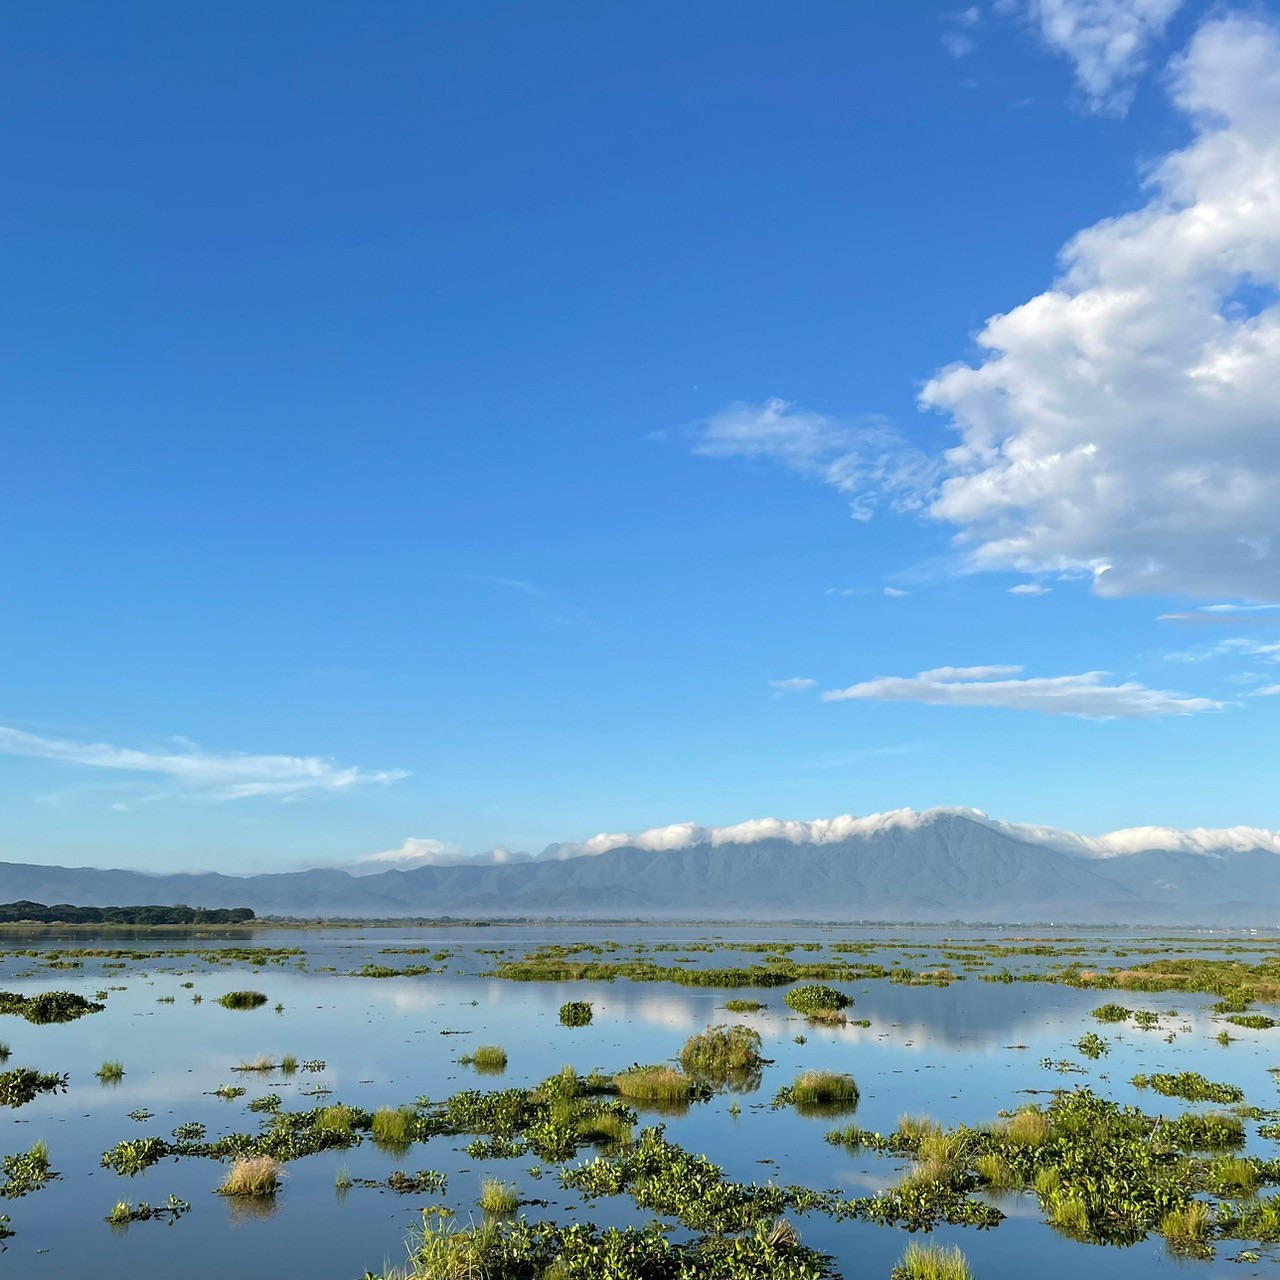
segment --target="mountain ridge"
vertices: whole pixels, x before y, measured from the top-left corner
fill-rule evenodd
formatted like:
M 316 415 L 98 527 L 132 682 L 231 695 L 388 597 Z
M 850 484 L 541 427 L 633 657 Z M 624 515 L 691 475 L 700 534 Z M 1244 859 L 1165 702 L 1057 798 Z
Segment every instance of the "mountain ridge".
M 1268 925 L 1280 923 L 1280 857 L 1269 839 L 1250 847 L 1232 828 L 1222 847 L 1206 853 L 1204 832 L 1172 849 L 1144 848 L 1103 855 L 1075 852 L 1027 835 L 1048 830 L 998 823 L 973 810 L 899 811 L 852 833 L 827 826 L 824 840 L 797 840 L 795 828 L 767 820 L 752 825 L 750 839 L 711 838 L 624 843 L 593 852 L 532 858 L 397 867 L 361 874 L 333 867 L 238 876 L 215 872 L 156 873 L 0 862 L 0 899 L 101 906 L 139 905 L 248 906 L 260 915 L 397 917 L 450 915 L 543 917 L 766 918 L 1027 921 Z M 733 832 L 735 828 L 694 828 L 696 832 Z

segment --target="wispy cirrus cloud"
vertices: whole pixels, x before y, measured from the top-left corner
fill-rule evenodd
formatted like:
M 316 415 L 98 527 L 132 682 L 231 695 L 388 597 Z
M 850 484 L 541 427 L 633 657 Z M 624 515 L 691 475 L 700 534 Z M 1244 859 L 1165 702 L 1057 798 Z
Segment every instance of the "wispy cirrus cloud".
M 267 796 L 289 800 L 309 792 L 342 792 L 362 785 L 390 783 L 409 776 L 405 771 L 371 771 L 340 765 L 324 757 L 208 752 L 186 742 L 178 751 L 136 749 L 102 742 L 82 742 L 44 737 L 14 728 L 0 726 L 0 753 L 99 769 L 170 778 L 187 790 L 225 801 Z
M 922 451 L 912 448 L 886 420 L 870 416 L 851 422 L 804 409 L 777 397 L 758 404 L 736 402 L 694 426 L 694 453 L 709 457 L 769 460 L 803 477 L 829 485 L 848 500 L 853 518 L 863 521 L 870 519 L 879 504 L 898 510 L 914 510 L 922 506 L 922 493 L 928 489 L 935 466 Z
M 1056 677 L 1023 677 L 1021 665 L 991 665 L 967 667 L 940 667 L 908 676 L 882 676 L 821 694 L 823 701 L 867 700 L 921 703 L 957 707 L 992 707 L 1095 719 L 1130 719 L 1189 714 L 1221 710 L 1225 704 L 1211 699 L 1149 688 L 1137 682 L 1107 683 L 1109 672 L 1095 671 Z
M 780 693 L 800 692 L 816 687 L 817 681 L 811 678 L 793 677 L 791 678 L 768 681 L 769 687 Z

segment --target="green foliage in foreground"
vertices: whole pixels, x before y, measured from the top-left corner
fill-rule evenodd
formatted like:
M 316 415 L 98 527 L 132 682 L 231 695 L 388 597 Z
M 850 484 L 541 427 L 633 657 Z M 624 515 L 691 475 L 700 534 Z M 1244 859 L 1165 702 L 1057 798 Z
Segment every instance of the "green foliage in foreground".
M 104 1009 L 105 1004 L 88 1000 L 76 993 L 67 991 L 47 991 L 31 997 L 25 997 L 18 993 L 4 991 L 0 993 L 0 1014 L 19 1015 L 36 1024 L 65 1023 Z
M 817 984 L 810 984 L 793 988 L 785 997 L 787 1005 L 795 1011 L 805 1014 L 813 1014 L 841 1010 L 852 1003 L 849 997 L 837 990 L 828 986 Z
M 999 1190 L 1034 1190 L 1048 1221 L 1065 1234 L 1085 1241 L 1123 1245 L 1136 1243 L 1153 1231 L 1168 1229 L 1179 1239 L 1194 1233 L 1198 1219 L 1196 1195 L 1204 1191 L 1233 1194 L 1280 1180 L 1280 1161 L 1227 1157 L 1196 1159 L 1190 1153 L 1242 1145 L 1244 1128 L 1237 1116 L 1188 1114 L 1172 1121 L 1102 1099 L 1086 1088 L 1060 1093 L 1046 1110 L 1027 1108 L 996 1127 L 943 1130 L 927 1121 L 905 1122 L 891 1135 L 869 1134 L 853 1127 L 827 1135 L 834 1144 L 916 1159 L 916 1168 L 899 1190 L 941 1184 L 960 1190 L 980 1184 Z M 1234 1227 L 1221 1211 L 1214 1233 L 1260 1239 L 1261 1219 L 1238 1213 Z
M 590 1222 L 564 1227 L 548 1222 L 489 1223 L 465 1228 L 434 1226 L 425 1214 L 423 1229 L 412 1242 L 408 1280 L 599 1280 L 784 1280 L 819 1280 L 832 1274 L 829 1259 L 802 1245 L 793 1230 L 784 1222 L 759 1227 L 744 1236 L 675 1243 L 656 1230 L 610 1229 L 600 1232 Z

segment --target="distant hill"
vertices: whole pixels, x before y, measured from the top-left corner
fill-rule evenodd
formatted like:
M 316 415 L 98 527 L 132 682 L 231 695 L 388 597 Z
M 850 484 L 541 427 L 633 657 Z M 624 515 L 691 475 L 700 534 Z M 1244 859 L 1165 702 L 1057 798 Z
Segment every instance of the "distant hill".
M 1280 925 L 1280 855 L 1275 834 L 1239 828 L 1229 832 L 1177 832 L 1155 827 L 1092 840 L 1050 830 L 997 823 L 974 811 L 934 810 L 810 824 L 755 823 L 736 828 L 682 828 L 679 841 L 662 832 L 664 847 L 655 848 L 653 835 L 611 838 L 601 853 L 584 846 L 555 846 L 544 856 L 519 860 L 471 860 L 360 874 L 330 868 L 237 877 L 215 873 L 155 875 L 131 871 L 0 863 L 0 898 L 103 906 L 188 904 L 205 908 L 249 907 L 260 915 L 389 917 L 461 915 L 466 916 L 738 918 L 1025 921 Z

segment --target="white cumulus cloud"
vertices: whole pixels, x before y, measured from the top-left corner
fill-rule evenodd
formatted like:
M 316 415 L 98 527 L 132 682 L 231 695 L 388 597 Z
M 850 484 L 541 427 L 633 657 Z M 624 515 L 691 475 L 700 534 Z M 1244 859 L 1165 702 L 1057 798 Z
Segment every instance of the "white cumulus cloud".
M 1105 683 L 1110 673 L 1097 671 L 1057 677 L 1023 677 L 1021 666 L 978 666 L 974 667 L 944 667 L 924 671 L 912 676 L 881 676 L 821 695 L 824 701 L 865 700 L 913 702 L 947 706 L 1004 708 L 1094 719 L 1133 718 L 1190 714 L 1222 709 L 1223 704 L 1214 700 L 1148 688 L 1136 682 Z
M 178 751 L 144 750 L 103 743 L 88 743 L 41 737 L 21 730 L 0 726 L 0 753 L 55 761 L 76 765 L 171 778 L 185 788 L 225 800 L 261 797 L 293 798 L 307 792 L 333 792 L 371 783 L 391 783 L 409 775 L 401 771 L 367 771 L 338 765 L 325 757 L 206 752 L 190 743 Z
M 1233 15 L 1205 22 L 1173 69 L 1173 97 L 1195 126 L 1194 141 L 1153 168 L 1147 205 L 1079 232 L 1063 253 L 1063 274 L 1049 290 L 989 321 L 976 339 L 986 354 L 978 365 L 945 368 L 924 387 L 922 404 L 948 414 L 961 437 L 930 507 L 933 516 L 955 524 L 974 568 L 1090 572 L 1101 594 L 1169 593 L 1209 599 L 1280 600 L 1280 46 L 1280 32 L 1260 18 Z

